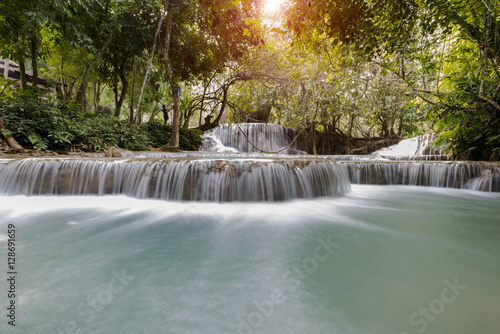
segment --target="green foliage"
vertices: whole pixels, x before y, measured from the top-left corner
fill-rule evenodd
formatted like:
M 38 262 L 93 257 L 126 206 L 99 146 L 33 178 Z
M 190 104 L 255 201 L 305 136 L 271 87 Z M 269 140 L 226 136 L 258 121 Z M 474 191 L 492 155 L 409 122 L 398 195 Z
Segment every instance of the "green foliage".
M 272 46 L 268 45 L 253 52 L 249 57 L 247 68 L 240 69 L 245 75 L 256 79 L 237 83 L 231 91 L 230 106 L 233 110 L 232 119 L 238 121 L 255 121 L 274 122 L 288 127 L 314 129 L 318 132 L 344 134 L 351 137 L 410 136 L 423 129 L 422 116 L 426 109 L 422 108 L 409 87 L 397 73 L 399 67 L 389 61 L 393 58 L 388 58 L 386 63 L 359 61 L 348 47 L 324 46 L 310 49 L 305 52 L 282 42 Z
M 382 123 L 382 133 L 387 126 L 387 119 L 400 118 L 403 132 L 412 133 L 415 120 L 423 118 L 419 114 L 428 108 L 419 105 L 432 107 L 427 119 L 434 123 L 441 143 L 446 141 L 456 158 L 476 160 L 498 159 L 500 151 L 500 73 L 497 68 L 500 61 L 500 23 L 499 19 L 500 3 L 496 0 L 410 0 L 406 1 L 392 0 L 363 0 L 333 1 L 312 0 L 308 1 L 292 1 L 285 14 L 289 30 L 293 32 L 303 47 L 315 49 L 327 41 L 335 47 L 349 47 L 366 62 L 375 62 L 382 66 L 379 83 L 370 79 L 372 87 L 363 91 L 374 97 L 371 103 L 373 111 L 368 114 L 368 125 L 375 125 L 374 118 Z M 401 83 L 406 85 L 405 89 L 395 93 Z M 387 104 L 399 95 L 399 103 Z M 340 87 L 345 96 L 349 91 L 347 87 Z M 384 87 L 384 80 L 387 76 L 389 85 Z M 354 105 L 359 109 L 359 102 Z
M 493 159 L 499 156 L 500 65 L 500 2 L 496 0 L 307 0 L 287 0 L 279 19 L 272 19 L 266 36 L 267 22 L 262 20 L 263 0 L 170 0 L 168 12 L 172 14 L 169 56 L 178 83 L 183 89 L 184 126 L 194 117 L 202 127 L 204 118 L 229 115 L 232 120 L 267 121 L 300 128 L 351 136 L 411 136 L 434 124 L 441 141 L 448 142 L 456 157 L 467 159 Z M 0 55 L 11 58 L 34 73 L 39 61 L 39 75 L 52 82 L 60 82 L 62 101 L 54 105 L 48 97 L 10 91 L 10 83 L 0 78 L 1 116 L 7 126 L 2 132 L 13 135 L 23 146 L 41 149 L 55 149 L 74 144 L 82 144 L 84 149 L 94 151 L 112 145 L 135 150 L 167 144 L 172 132 L 172 128 L 155 122 L 138 127 L 110 115 L 82 114 L 79 106 L 66 103 L 72 100 L 77 92 L 87 111 L 106 106 L 118 116 L 137 113 L 141 121 L 154 116 L 159 104 L 169 104 L 170 83 L 163 70 L 162 51 L 165 46 L 167 21 L 160 27 L 156 50 L 146 87 L 142 90 L 140 84 L 145 74 L 151 48 L 164 5 L 164 1 L 64 1 L 19 0 L 0 4 Z M 197 149 L 199 133 L 181 130 L 181 149 Z M 134 110 L 140 90 L 144 108 Z M 426 122 L 421 121 L 432 106 Z M 105 54 L 95 57 L 101 49 Z
M 334 43 L 343 44 L 353 44 L 367 52 L 371 52 L 377 39 L 373 24 L 371 24 L 372 12 L 368 1 L 362 0 L 333 0 L 329 1 L 315 0 L 307 1 L 292 1 L 285 12 L 286 22 L 287 27 L 298 37 L 305 41 L 317 40 L 317 36 L 323 38 L 326 36 L 330 37 Z
M 198 150 L 202 143 L 202 136 L 203 132 L 199 130 L 195 129 L 189 129 L 181 128 L 180 131 L 180 138 L 179 145 L 180 149 L 185 150 Z
M 3 99 L 0 103 L 0 114 L 6 127 L 2 131 L 3 135 L 11 134 L 23 147 L 43 150 L 50 149 L 54 150 L 66 148 L 71 145 L 80 145 L 85 151 L 99 151 L 110 146 L 114 146 L 129 150 L 149 150 L 150 145 L 158 147 L 163 145 L 169 141 L 171 133 L 171 126 L 166 126 L 159 123 L 148 123 L 142 126 L 136 125 L 107 114 L 82 114 L 79 104 L 71 104 L 54 106 L 50 99 L 43 95 L 37 95 L 30 90 L 17 92 L 9 98 Z M 180 140 L 180 148 L 186 150 L 196 150 L 201 144 L 201 132 L 193 129 L 181 129 Z
M 262 1 L 258 0 L 232 1 L 208 0 L 170 0 L 170 8 L 173 12 L 172 34 L 170 48 L 171 59 L 177 77 L 184 81 L 205 75 L 218 69 L 225 64 L 238 59 L 244 56 L 249 46 L 263 44 L 262 31 L 259 20 L 262 13 Z
M 160 147 L 166 144 L 170 141 L 172 130 L 172 125 L 165 125 L 159 121 L 152 121 L 154 122 L 149 122 L 142 125 L 143 130 L 148 134 L 151 140 L 152 146 L 156 147 Z M 180 133 L 179 148 L 182 150 L 189 150 L 193 151 L 198 150 L 201 145 L 202 140 L 201 137 L 203 133 L 196 129 L 190 129 L 180 128 Z
M 12 86 L 16 83 L 15 82 L 14 80 L 7 79 L 2 75 L 0 75 L 0 98 L 6 98 L 12 95 L 13 91 L 14 90 L 10 87 Z
M 437 141 L 437 145 L 449 144 L 451 151 L 455 158 L 463 160 L 497 160 L 500 155 L 500 112 L 492 106 L 478 99 L 477 94 L 479 83 L 468 82 L 466 85 L 462 85 L 462 89 L 458 89 L 449 94 L 443 95 L 443 103 L 438 104 L 432 108 L 429 117 L 435 122 L 437 130 L 439 134 Z M 446 103 L 451 98 L 455 102 L 451 104 Z M 463 102 L 459 106 L 457 102 Z
M 80 128 L 78 129 L 79 133 L 75 141 L 82 144 L 84 149 L 91 151 L 98 151 L 111 146 L 119 147 L 128 150 L 149 150 L 150 140 L 148 134 L 143 131 L 139 126 L 122 120 L 117 117 L 103 114 L 97 115 L 89 114 L 81 120 L 79 124 Z
M 0 108 L 0 112 L 3 117 L 5 126 L 13 132 L 13 135 L 21 145 L 42 150 L 68 144 L 75 138 L 74 134 L 68 131 L 70 119 L 62 116 L 62 110 L 51 105 L 48 101 L 46 96 L 38 96 L 30 90 L 28 91 L 21 91 L 8 98 L 1 101 Z

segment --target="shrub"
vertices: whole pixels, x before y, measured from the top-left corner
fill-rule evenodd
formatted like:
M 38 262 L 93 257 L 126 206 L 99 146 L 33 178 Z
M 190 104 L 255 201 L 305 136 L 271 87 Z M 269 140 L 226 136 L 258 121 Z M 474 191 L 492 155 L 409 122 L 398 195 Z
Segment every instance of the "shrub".
M 76 142 L 82 144 L 84 149 L 91 151 L 98 151 L 111 146 L 115 146 L 129 150 L 149 150 L 150 142 L 149 136 L 139 126 L 131 124 L 116 117 L 104 114 L 96 115 L 91 114 L 86 116 L 84 120 L 85 128 L 81 135 L 76 138 Z
M 163 146 L 169 142 L 171 137 L 172 130 L 172 126 L 163 124 L 159 121 L 153 121 L 142 125 L 143 129 L 148 133 L 151 140 L 151 144 L 155 147 L 159 147 Z M 195 129 L 187 129 L 181 128 L 179 135 L 179 148 L 182 150 L 189 150 L 193 151 L 198 150 L 201 145 L 202 141 L 201 137 L 203 133 L 199 130 Z
M 70 130 L 70 118 L 64 116 L 61 109 L 51 105 L 47 96 L 35 94 L 30 90 L 22 90 L 2 100 L 0 104 L 0 115 L 2 116 L 5 126 L 13 133 L 11 133 L 20 144 L 24 146 L 43 150 L 69 144 L 72 142 L 75 136 Z
M 141 126 L 135 125 L 108 114 L 101 114 L 83 113 L 79 105 L 74 103 L 66 104 L 53 104 L 51 99 L 47 96 L 34 93 L 30 90 L 20 90 L 0 100 L 0 116 L 8 130 L 3 130 L 4 134 L 11 134 L 24 147 L 44 150 L 64 148 L 70 145 L 80 144 L 85 151 L 99 151 L 110 146 L 114 146 L 129 150 L 149 150 L 149 146 L 160 147 L 169 142 L 173 127 L 156 122 L 148 123 Z M 192 129 L 180 129 L 180 150 L 196 150 L 201 144 L 201 131 Z

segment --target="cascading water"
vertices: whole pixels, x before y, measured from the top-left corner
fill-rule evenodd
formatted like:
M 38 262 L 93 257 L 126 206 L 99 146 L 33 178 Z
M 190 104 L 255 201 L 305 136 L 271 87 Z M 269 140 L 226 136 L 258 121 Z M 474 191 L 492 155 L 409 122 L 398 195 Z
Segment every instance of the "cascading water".
M 434 147 L 433 145 L 434 135 L 430 134 L 427 134 L 416 137 L 402 140 L 398 144 L 385 148 L 379 150 L 372 153 L 371 156 L 377 158 L 383 158 L 391 160 L 447 160 L 448 156 L 443 154 L 444 147 Z
M 498 177 L 500 169 L 495 164 L 481 163 L 474 163 L 452 162 L 447 163 L 431 162 L 344 162 L 343 164 L 348 167 L 351 182 L 357 184 L 369 184 L 390 185 L 394 184 L 466 189 L 489 191 L 500 191 L 500 184 L 498 181 Z
M 500 167 L 499 166 L 488 169 L 484 169 L 481 174 L 481 175 L 475 178 L 469 180 L 466 185 L 466 188 L 479 191 L 486 191 L 493 192 L 491 191 L 500 192 Z
M 350 184 L 409 185 L 467 189 L 500 192 L 500 165 L 492 163 L 367 161 L 333 161 L 337 156 L 297 158 L 284 158 L 278 154 L 242 159 L 239 153 L 232 158 L 214 155 L 194 154 L 189 158 L 184 156 L 173 158 L 171 153 L 169 158 L 85 159 L 17 159 L 0 161 L 0 193 L 28 195 L 118 195 L 123 194 L 138 198 L 153 198 L 167 200 L 214 201 L 218 202 L 235 201 L 280 201 L 298 198 L 311 198 L 348 192 Z
M 285 161 L 263 160 L 251 161 L 242 159 L 238 160 L 209 160 L 187 159 L 170 160 L 158 159 L 127 159 L 109 160 L 89 159 L 85 160 L 69 159 L 22 159 L 6 163 L 0 171 L 0 194 L 43 195 L 118 195 L 123 194 L 139 198 L 152 198 L 168 200 L 213 201 L 219 202 L 234 201 L 280 201 L 298 198 L 312 198 L 320 196 L 329 196 L 348 191 L 350 187 L 349 178 L 344 167 L 332 161 Z
M 298 151 L 295 143 L 289 145 L 294 139 L 296 135 L 295 130 L 274 124 L 254 123 L 242 123 L 244 124 L 222 125 L 212 130 L 205 139 L 201 150 L 209 152 L 217 152 L 230 153 L 239 152 L 246 153 L 259 152 L 274 153 L 283 150 L 279 153 L 288 154 L 306 153 Z
M 398 156 L 298 156 L 261 153 L 232 153 L 197 152 L 123 152 L 123 158 L 0 159 L 0 248 L 8 250 L 14 264 L 8 270 L 5 256 L 3 273 L 10 272 L 0 285 L 6 316 L 0 324 L 0 333 L 107 333 L 115 334 L 158 333 L 289 334 L 318 333 L 352 334 L 471 333 L 500 333 L 500 321 L 496 314 L 500 292 L 498 285 L 500 253 L 500 193 L 500 166 L 496 163 L 400 161 Z

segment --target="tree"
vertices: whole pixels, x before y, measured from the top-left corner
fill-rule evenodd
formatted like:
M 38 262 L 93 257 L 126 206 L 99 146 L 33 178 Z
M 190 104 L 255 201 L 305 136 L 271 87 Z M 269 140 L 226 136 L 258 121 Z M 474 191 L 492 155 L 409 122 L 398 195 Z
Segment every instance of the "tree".
M 26 89 L 27 85 L 26 74 L 26 59 L 30 57 L 33 75 L 32 78 L 32 85 L 36 88 L 38 81 L 38 66 L 40 34 L 42 26 L 52 23 L 50 19 L 54 11 L 52 4 L 41 1 L 20 1 L 16 2 L 5 2 L 0 5 L 0 38 L 2 41 L 0 51 L 3 56 L 17 60 L 20 66 L 21 87 Z
M 420 0 L 400 1 L 390 0 L 328 1 L 312 0 L 307 2 L 293 1 L 287 13 L 288 25 L 298 38 L 308 36 L 311 45 L 326 38 L 335 44 L 352 45 L 369 61 L 380 57 L 384 59 L 401 59 L 401 64 L 418 63 L 413 73 L 404 72 L 404 66 L 392 66 L 389 60 L 384 67 L 401 76 L 421 99 L 432 106 L 430 117 L 436 125 L 442 140 L 451 140 L 451 147 L 457 157 L 475 159 L 497 158 L 500 151 L 499 113 L 500 109 L 500 74 L 499 67 L 500 53 L 499 24 L 500 2 L 492 0 Z M 437 55 L 438 63 L 433 61 L 426 63 L 418 59 L 424 53 Z M 426 41 L 437 40 L 446 41 L 441 51 Z M 415 36 L 419 36 L 424 43 L 416 43 Z M 457 71 L 457 68 L 468 68 L 469 72 Z M 459 58 L 458 54 L 467 55 Z
M 162 52 L 166 76 L 169 82 L 173 104 L 173 128 L 171 141 L 161 149 L 178 148 L 180 119 L 180 90 L 179 81 L 185 81 L 194 80 L 203 74 L 215 71 L 223 64 L 234 61 L 243 56 L 249 46 L 261 43 L 259 18 L 262 8 L 262 1 L 258 0 L 227 1 L 215 0 L 189 1 L 165 0 L 164 6 L 168 11 Z

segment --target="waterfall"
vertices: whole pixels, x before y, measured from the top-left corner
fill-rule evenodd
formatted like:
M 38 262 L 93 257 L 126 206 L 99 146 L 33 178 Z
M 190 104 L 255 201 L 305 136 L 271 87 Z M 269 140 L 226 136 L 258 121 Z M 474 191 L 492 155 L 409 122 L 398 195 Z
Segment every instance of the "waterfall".
M 296 135 L 295 130 L 283 127 L 282 125 L 258 123 L 242 123 L 244 124 L 222 125 L 214 129 L 206 136 L 201 150 L 209 152 L 225 152 L 230 153 L 239 152 L 243 153 L 260 152 L 259 149 L 266 152 L 277 152 L 290 144 Z M 289 154 L 306 153 L 297 150 L 295 143 L 279 153 Z M 254 145 L 252 146 L 249 141 Z
M 500 191 L 500 167 L 495 167 L 488 169 L 484 169 L 479 177 L 472 179 L 467 183 L 466 188 L 479 191 L 486 191 L 490 192 L 495 191 L 497 192 Z
M 381 149 L 372 153 L 372 157 L 380 157 L 391 160 L 448 160 L 448 156 L 443 154 L 443 147 L 434 147 L 432 143 L 434 139 L 434 134 L 426 134 L 420 136 L 403 140 L 397 144 L 386 148 Z
M 347 192 L 350 188 L 350 182 L 345 167 L 333 161 L 297 161 L 251 160 L 156 159 L 30 159 L 11 160 L 0 165 L 0 194 L 21 195 L 85 195 L 89 194 L 104 195 L 108 194 L 117 195 L 122 194 L 140 198 L 149 198 L 169 200 L 187 200 L 223 202 L 232 201 L 280 201 L 298 198 L 311 198 Z
M 278 154 L 268 158 L 194 158 L 190 157 L 166 158 L 72 159 L 64 158 L 38 159 L 34 158 L 0 160 L 0 194 L 20 195 L 91 195 L 123 194 L 134 197 L 170 200 L 209 201 L 223 202 L 232 201 L 282 201 L 297 198 L 312 198 L 348 192 L 351 184 L 410 185 L 467 189 L 500 192 L 500 165 L 493 163 L 378 161 L 335 161 L 328 158 L 295 158 L 280 159 Z
M 467 189 L 489 191 L 500 191 L 500 169 L 497 165 L 489 163 L 447 162 L 342 162 L 348 169 L 351 182 L 357 184 L 379 184 L 390 185 L 395 184 Z
M 122 158 L 54 158 L 0 159 L 0 194 L 44 195 L 91 195 L 123 194 L 134 197 L 181 201 L 283 201 L 298 198 L 312 198 L 348 192 L 351 184 L 410 185 L 467 189 L 494 192 L 500 192 L 500 165 L 496 163 L 479 163 L 436 161 L 441 157 L 429 147 L 433 136 L 427 135 L 405 140 L 394 146 L 367 156 L 334 156 L 290 155 L 297 152 L 294 145 L 284 151 L 287 155 L 256 152 L 244 136 L 265 151 L 276 151 L 288 145 L 294 134 L 292 130 L 270 124 L 243 124 L 244 137 L 236 125 L 218 127 L 204 144 L 205 151 L 172 153 L 168 152 L 138 152 L 122 151 Z M 249 152 L 243 156 L 240 152 Z

